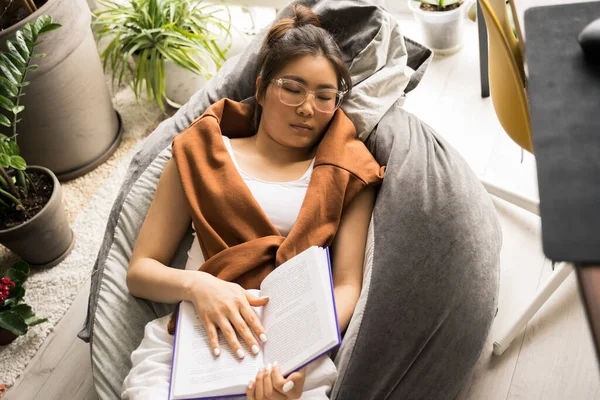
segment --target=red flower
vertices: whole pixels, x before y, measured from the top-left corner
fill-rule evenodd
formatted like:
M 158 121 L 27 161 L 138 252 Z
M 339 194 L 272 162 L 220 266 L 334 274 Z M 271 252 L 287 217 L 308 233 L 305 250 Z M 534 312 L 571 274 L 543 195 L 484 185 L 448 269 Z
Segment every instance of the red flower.
M 13 288 L 16 286 L 14 281 L 13 281 L 7 277 L 5 277 L 0 280 L 2 284 L 3 288 L 7 288 L 9 285 L 13 287 Z

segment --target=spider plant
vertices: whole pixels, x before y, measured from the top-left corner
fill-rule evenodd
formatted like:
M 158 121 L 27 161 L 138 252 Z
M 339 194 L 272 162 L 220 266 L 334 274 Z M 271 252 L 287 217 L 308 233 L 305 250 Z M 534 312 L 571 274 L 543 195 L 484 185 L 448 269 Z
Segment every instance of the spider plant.
M 154 100 L 161 110 L 165 111 L 165 101 L 175 107 L 179 106 L 170 101 L 165 95 L 165 60 L 169 60 L 181 67 L 196 74 L 210 78 L 210 73 L 201 59 L 207 63 L 214 62 L 218 69 L 225 60 L 225 54 L 231 45 L 231 20 L 227 9 L 227 19 L 221 18 L 217 14 L 223 10 L 201 0 L 128 0 L 120 4 L 112 0 L 100 0 L 99 4 L 104 8 L 96 13 L 93 25 L 98 28 L 97 35 L 98 41 L 105 37 L 110 38 L 110 42 L 101 54 L 105 71 L 112 70 L 113 83 L 121 84 L 125 79 L 132 88 L 137 98 L 141 96 L 145 87 L 147 97 Z M 224 48 L 220 47 L 216 41 L 224 34 Z
M 442 11 L 446 9 L 448 7 L 459 2 L 461 0 L 416 0 L 424 4 L 429 4 L 438 7 L 438 10 Z

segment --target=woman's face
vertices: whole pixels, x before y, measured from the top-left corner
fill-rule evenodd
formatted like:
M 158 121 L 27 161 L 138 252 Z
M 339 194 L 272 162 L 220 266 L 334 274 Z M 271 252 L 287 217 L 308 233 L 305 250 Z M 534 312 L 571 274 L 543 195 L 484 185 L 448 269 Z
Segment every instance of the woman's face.
M 315 102 L 324 101 L 309 95 L 303 103 L 298 106 L 285 105 L 280 99 L 280 91 L 287 90 L 272 82 L 268 85 L 264 97 L 258 101 L 262 108 L 262 112 L 259 130 L 262 130 L 280 145 L 291 148 L 308 148 L 313 146 L 321 137 L 335 112 L 321 112 L 315 106 Z M 337 80 L 337 74 L 328 60 L 321 56 L 304 56 L 289 63 L 272 78 L 275 79 L 281 78 L 298 82 L 302 84 L 310 90 L 314 91 L 318 89 L 331 89 L 338 90 Z M 260 83 L 261 76 L 257 81 L 257 88 Z

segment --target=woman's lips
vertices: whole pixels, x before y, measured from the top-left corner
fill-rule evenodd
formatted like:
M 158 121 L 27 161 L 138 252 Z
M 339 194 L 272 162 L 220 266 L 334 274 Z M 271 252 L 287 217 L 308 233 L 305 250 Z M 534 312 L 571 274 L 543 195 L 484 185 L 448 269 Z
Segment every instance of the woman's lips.
M 298 125 L 291 124 L 290 126 L 291 126 L 295 129 L 301 132 L 308 132 L 312 130 L 312 128 L 310 128 Z

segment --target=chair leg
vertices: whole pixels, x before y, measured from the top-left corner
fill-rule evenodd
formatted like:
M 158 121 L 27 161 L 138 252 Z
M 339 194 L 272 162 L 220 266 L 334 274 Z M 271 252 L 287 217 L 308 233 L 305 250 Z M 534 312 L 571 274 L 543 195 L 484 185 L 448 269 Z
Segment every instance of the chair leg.
M 537 293 L 533 300 L 514 323 L 502 332 L 498 340 L 493 343 L 493 353 L 500 356 L 509 346 L 515 337 L 520 333 L 535 314 L 548 299 L 569 275 L 574 269 L 572 264 L 563 262 L 558 265 L 552 275 L 544 285 Z
M 529 321 L 560 285 L 574 269 L 573 264 L 561 263 L 554 270 L 552 275 L 544 285 L 537 293 L 535 297 L 514 323 L 503 331 L 497 340 L 493 343 L 493 353 L 500 356 L 509 346 L 513 340 L 525 327 Z M 539 216 L 539 202 L 490 183 L 482 180 L 482 183 L 489 194 L 502 199 L 525 210 L 535 214 Z
M 487 192 L 492 195 L 508 202 L 534 214 L 539 216 L 539 202 L 525 196 L 507 190 L 499 186 L 493 184 L 482 179 L 481 181 Z
M 488 63 L 488 44 L 487 31 L 484 18 L 479 4 L 477 4 L 477 15 L 476 19 L 478 27 L 479 50 L 480 64 L 481 93 L 481 96 L 484 98 L 489 97 L 490 93 L 489 88 Z

